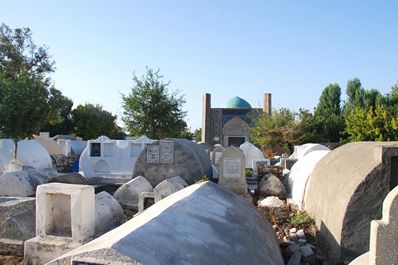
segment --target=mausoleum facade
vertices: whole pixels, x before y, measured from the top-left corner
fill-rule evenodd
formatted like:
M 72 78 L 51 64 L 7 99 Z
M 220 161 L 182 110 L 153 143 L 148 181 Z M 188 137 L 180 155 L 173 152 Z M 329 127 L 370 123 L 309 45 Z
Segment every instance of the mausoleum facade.
M 250 104 L 245 100 L 239 97 L 235 97 L 228 100 L 223 108 L 211 108 L 211 95 L 207 93 L 203 95 L 202 129 L 201 142 L 211 144 L 211 145 L 220 144 L 224 147 L 227 147 L 233 145 L 238 147 L 244 142 L 249 140 L 249 129 L 252 123 L 252 118 L 259 113 L 263 112 L 271 114 L 271 93 L 264 93 L 263 98 L 263 108 L 252 108 Z

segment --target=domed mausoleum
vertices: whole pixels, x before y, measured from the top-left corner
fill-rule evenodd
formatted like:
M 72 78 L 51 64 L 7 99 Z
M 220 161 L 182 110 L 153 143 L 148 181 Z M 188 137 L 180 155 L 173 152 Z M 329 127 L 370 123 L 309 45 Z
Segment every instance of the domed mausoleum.
M 203 97 L 202 129 L 201 141 L 212 145 L 216 144 L 220 144 L 225 147 L 232 145 L 239 147 L 243 143 L 249 140 L 249 129 L 252 123 L 252 117 L 258 113 L 263 112 L 271 114 L 271 93 L 264 93 L 263 100 L 263 108 L 252 108 L 250 104 L 245 100 L 237 96 L 230 99 L 226 102 L 223 108 L 211 108 L 211 95 L 207 93 Z

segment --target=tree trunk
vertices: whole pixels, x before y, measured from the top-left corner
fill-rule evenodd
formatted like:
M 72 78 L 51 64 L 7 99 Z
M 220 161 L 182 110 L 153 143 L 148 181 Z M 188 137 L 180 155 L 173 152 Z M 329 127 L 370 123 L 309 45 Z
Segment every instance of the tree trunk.
M 18 144 L 18 140 L 14 140 L 16 139 L 12 140 L 14 141 L 14 148 L 13 159 L 15 159 L 16 161 L 17 157 Z

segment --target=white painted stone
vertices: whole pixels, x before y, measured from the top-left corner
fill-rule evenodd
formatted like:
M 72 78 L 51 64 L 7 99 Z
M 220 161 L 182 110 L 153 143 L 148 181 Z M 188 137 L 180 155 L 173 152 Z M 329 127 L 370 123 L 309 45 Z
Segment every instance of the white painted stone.
M 305 155 L 294 164 L 290 171 L 288 179 L 288 184 L 291 196 L 295 204 L 299 206 L 299 209 L 302 209 L 303 204 L 304 194 L 307 182 L 311 175 L 313 170 L 318 162 L 331 151 L 324 150 L 316 150 L 318 151 L 313 151 Z
M 263 208 L 279 208 L 284 206 L 284 202 L 277 197 L 273 196 L 270 196 L 258 201 L 258 207 Z
M 188 184 L 181 177 L 177 176 L 164 180 L 155 187 L 153 191 L 159 194 L 161 194 L 160 195 L 162 199 L 188 186 Z
M 142 264 L 161 264 L 165 265 L 184 264 L 227 264 L 231 265 L 252 264 L 265 264 L 280 265 L 284 264 L 279 245 L 274 231 L 268 221 L 263 219 L 252 205 L 241 198 L 211 182 L 197 183 L 177 192 L 160 201 L 136 217 L 91 242 L 60 257 L 47 265 L 81 264 L 85 263 L 98 264 L 121 264 L 125 265 Z
M 218 184 L 236 193 L 241 194 L 247 194 L 247 184 L 245 174 L 245 161 L 244 156 L 241 150 L 234 146 L 229 146 L 222 154 L 220 165 L 219 180 Z
M 124 183 L 131 179 L 131 177 L 136 160 L 140 153 L 145 147 L 148 144 L 156 141 L 143 136 L 135 140 L 112 140 L 105 136 L 102 136 L 95 140 L 89 140 L 86 147 L 80 156 L 79 165 L 79 171 L 83 173 L 86 178 L 94 178 L 99 182 L 120 183 Z
M 104 191 L 95 195 L 95 237 L 99 236 L 117 227 L 123 223 L 124 213 L 122 208 L 117 200 L 110 194 Z
M 139 200 L 140 194 L 143 192 L 152 192 L 153 188 L 147 179 L 141 176 L 139 176 L 126 183 L 119 187 L 114 194 L 114 197 L 119 201 L 120 205 L 124 208 L 138 210 Z
M 252 161 L 255 160 L 261 160 L 265 159 L 264 155 L 263 154 L 260 149 L 259 149 L 254 145 L 251 143 L 247 141 L 240 145 L 239 149 L 241 149 L 244 155 L 245 161 L 245 168 L 253 168 L 253 164 Z
M 291 159 L 300 159 L 306 155 L 313 151 L 321 150 L 326 151 L 330 151 L 330 149 L 325 146 L 320 144 L 309 143 L 298 146 L 294 146 L 294 150 L 293 154 L 288 158 Z
M 95 227 L 95 208 L 94 187 L 86 185 L 81 185 L 54 183 L 51 183 L 38 186 L 36 196 L 36 237 L 29 240 L 25 241 L 24 254 L 25 263 L 33 265 L 43 264 L 74 248 L 91 240 L 94 235 Z
M 23 166 L 28 166 L 37 169 L 41 169 L 52 168 L 52 163 L 51 158 L 49 154 L 45 148 L 35 140 L 23 140 L 18 142 L 18 146 L 17 159 L 21 162 Z M 14 147 L 14 142 L 10 139 L 0 139 L 0 175 L 4 173 L 6 165 L 9 164 L 12 158 Z

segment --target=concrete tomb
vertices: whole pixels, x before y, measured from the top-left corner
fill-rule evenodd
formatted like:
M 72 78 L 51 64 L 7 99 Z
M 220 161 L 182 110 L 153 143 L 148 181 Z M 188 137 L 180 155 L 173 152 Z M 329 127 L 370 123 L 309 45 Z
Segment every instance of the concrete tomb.
M 304 194 L 307 182 L 311 175 L 314 168 L 319 161 L 331 151 L 325 150 L 316 150 L 318 151 L 313 151 L 309 153 L 304 156 L 293 165 L 288 176 L 288 188 L 294 203 L 298 205 L 301 210 L 302 204 L 304 198 Z
M 162 199 L 161 196 L 161 194 L 156 192 L 142 192 L 139 197 L 138 213 L 140 213 L 144 211 L 144 210 L 148 208 Z
M 253 167 L 253 161 L 256 160 L 261 160 L 265 159 L 264 155 L 259 148 L 258 148 L 254 145 L 248 141 L 245 142 L 239 146 L 239 149 L 243 152 L 245 160 L 245 168 L 249 168 L 252 169 Z
M 34 237 L 35 233 L 35 198 L 17 197 L 0 197 L 0 255 L 10 255 L 23 256 L 23 244 L 25 240 Z
M 154 192 L 159 193 L 162 199 L 188 186 L 188 185 L 181 177 L 177 176 L 164 180 L 160 183 L 154 188 Z
M 398 183 L 398 142 L 354 142 L 339 147 L 322 158 L 316 165 L 307 183 L 304 198 L 304 208 L 315 218 L 317 226 L 320 230 L 320 235 L 331 263 L 343 262 L 347 263 L 369 250 L 370 222 L 381 218 L 383 200 L 387 195 Z
M 152 192 L 153 188 L 151 184 L 147 179 L 142 176 L 138 176 L 126 183 L 119 187 L 114 194 L 115 199 L 119 202 L 122 207 L 128 209 L 138 210 L 139 200 L 140 194 L 143 192 Z
M 35 195 L 37 186 L 46 183 L 51 179 L 55 177 L 61 175 L 53 169 L 40 169 L 26 168 L 25 170 L 13 172 L 9 172 L 4 174 L 0 177 L 0 196 L 5 196 L 26 197 Z
M 234 146 L 230 146 L 223 152 L 220 161 L 219 181 L 218 184 L 236 193 L 241 194 L 247 194 L 247 184 L 245 174 L 245 161 L 243 153 L 240 149 Z
M 104 191 L 103 191 L 95 195 L 95 237 L 99 236 L 117 227 L 123 223 L 124 213 L 122 208 L 117 200 L 110 194 Z
M 90 140 L 87 142 L 87 146 L 81 154 L 79 162 L 79 171 L 83 173 L 86 178 L 95 178 L 98 183 L 124 183 L 131 180 L 131 175 L 137 158 L 146 145 L 156 141 L 143 136 L 135 140 L 112 140 L 105 136 L 102 136 L 95 140 Z
M 274 231 L 268 221 L 261 217 L 254 206 L 248 203 L 243 199 L 211 182 L 203 182 L 188 187 L 163 199 L 139 215 L 106 234 L 52 261 L 47 265 L 86 264 L 121 264 L 125 265 L 142 264 L 161 264 L 165 265 L 192 264 L 227 264 L 231 265 L 252 264 L 261 264 L 284 265 L 279 245 Z
M 374 220 L 371 222 L 370 245 L 370 250 L 349 264 L 352 265 L 383 265 L 398 264 L 398 233 L 397 235 L 398 227 L 398 187 L 395 187 L 386 197 L 383 203 L 383 211 L 381 220 Z
M 89 241 L 93 238 L 95 230 L 95 207 L 94 190 L 93 186 L 55 183 L 51 183 L 38 186 L 36 197 L 36 237 L 25 241 L 24 254 L 25 264 L 34 265 L 43 264 Z
M 206 176 L 210 178 L 212 177 L 212 169 L 208 154 L 205 152 L 204 148 L 197 144 L 185 139 L 167 138 L 155 143 L 147 145 L 144 151 L 140 153 L 134 166 L 133 177 L 139 176 L 143 176 L 154 186 L 155 186 L 164 180 L 175 176 L 179 176 L 185 180 L 188 184 L 192 184 Z
M 52 161 L 50 156 L 46 149 L 40 144 L 34 140 L 23 140 L 18 142 L 17 160 L 21 162 L 22 166 L 26 166 L 37 169 L 43 169 L 52 168 Z M 0 176 L 5 172 L 6 167 L 10 162 L 13 154 L 14 146 L 14 142 L 10 139 L 0 139 Z

